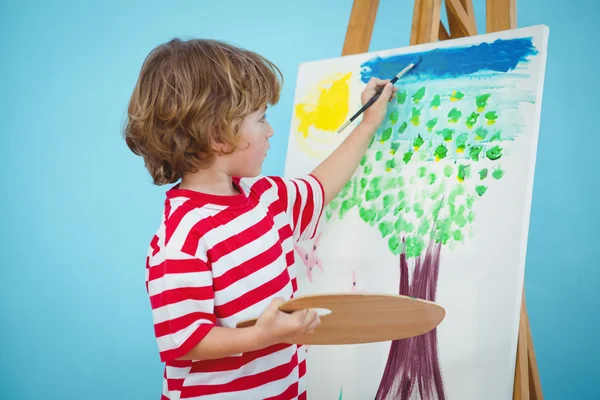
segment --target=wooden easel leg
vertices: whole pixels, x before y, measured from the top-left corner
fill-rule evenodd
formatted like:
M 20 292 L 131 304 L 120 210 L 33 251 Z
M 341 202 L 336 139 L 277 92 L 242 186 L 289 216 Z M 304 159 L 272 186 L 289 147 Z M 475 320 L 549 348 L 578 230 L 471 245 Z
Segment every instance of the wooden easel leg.
M 528 364 L 529 386 L 529 395 L 531 400 L 542 400 L 543 397 L 540 378 L 534 349 L 531 331 L 525 304 L 525 299 L 523 296 L 523 304 L 522 309 L 525 314 L 525 318 L 527 319 L 527 346 Z
M 512 29 L 516 28 L 516 0 L 486 0 L 486 32 L 494 32 Z
M 528 350 L 528 334 L 529 326 L 523 293 L 523 298 L 521 306 L 520 318 L 518 336 L 517 356 L 516 357 L 515 373 L 513 393 L 513 400 L 529 400 L 529 373 Z
M 372 35 L 375 20 L 379 3 L 379 0 L 354 0 L 349 23 L 342 52 L 342 56 L 361 53 L 368 51 Z
M 448 21 L 452 38 L 456 38 L 461 37 L 477 35 L 477 30 L 475 22 L 475 18 L 473 9 L 472 0 L 446 0 L 445 2 L 446 6 Z
M 413 17 L 410 42 L 410 45 L 413 45 L 433 42 L 438 40 L 440 24 L 441 0 L 415 0 L 414 5 Z

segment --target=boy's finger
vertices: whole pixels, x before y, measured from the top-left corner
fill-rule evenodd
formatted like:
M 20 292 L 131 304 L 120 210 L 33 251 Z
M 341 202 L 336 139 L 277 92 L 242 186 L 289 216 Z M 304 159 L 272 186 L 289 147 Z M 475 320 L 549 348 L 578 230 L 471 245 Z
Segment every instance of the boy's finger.
M 373 77 L 368 81 L 367 86 L 367 88 L 374 91 L 374 89 L 375 91 L 378 87 L 383 86 L 389 82 L 391 81 L 389 80 L 384 80 L 377 78 Z
M 294 311 L 291 315 L 295 320 L 299 327 L 304 326 L 306 323 L 307 316 L 308 312 L 308 310 L 296 310 L 298 311 Z
M 377 102 L 388 102 L 393 92 L 393 86 L 392 84 L 388 82 L 383 89 L 383 90 Z
M 313 330 L 317 328 L 320 324 L 321 322 L 319 317 L 317 315 L 317 318 L 309 325 L 308 330 Z

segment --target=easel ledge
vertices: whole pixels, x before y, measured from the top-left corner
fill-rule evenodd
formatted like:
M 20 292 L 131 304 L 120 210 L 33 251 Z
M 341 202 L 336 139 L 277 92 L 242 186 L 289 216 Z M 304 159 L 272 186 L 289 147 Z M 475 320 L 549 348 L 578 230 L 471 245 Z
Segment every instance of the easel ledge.
M 478 35 L 472 0 L 415 0 L 414 5 L 410 44 L 413 45 L 474 35 Z M 524 288 L 521 308 L 513 394 L 513 400 L 542 400 L 543 396 L 525 301 Z M 368 52 L 379 4 L 379 0 L 354 0 L 342 52 L 342 56 Z M 486 27 L 488 33 L 512 29 L 516 29 L 516 0 L 486 0 Z M 448 31 L 440 19 L 442 1 L 445 5 L 448 18 L 449 29 Z

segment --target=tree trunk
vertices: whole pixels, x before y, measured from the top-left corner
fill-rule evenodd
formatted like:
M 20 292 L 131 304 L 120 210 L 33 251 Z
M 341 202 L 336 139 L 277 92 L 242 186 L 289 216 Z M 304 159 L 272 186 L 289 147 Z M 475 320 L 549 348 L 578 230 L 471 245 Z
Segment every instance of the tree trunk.
M 436 328 L 427 333 L 416 337 L 392 341 L 385 370 L 376 396 L 376 400 L 392 399 L 397 400 L 407 400 L 416 394 L 419 399 L 430 400 L 446 400 L 438 357 Z M 409 270 L 405 252 L 400 255 L 400 277 L 399 294 L 431 301 L 435 301 L 439 269 L 441 243 L 431 243 L 425 253 L 415 260 L 412 281 L 409 285 Z

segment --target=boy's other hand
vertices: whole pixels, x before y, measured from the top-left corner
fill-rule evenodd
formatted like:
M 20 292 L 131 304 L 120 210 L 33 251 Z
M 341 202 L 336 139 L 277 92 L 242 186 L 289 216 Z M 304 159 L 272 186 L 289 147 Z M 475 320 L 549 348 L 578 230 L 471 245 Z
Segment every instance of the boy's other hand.
M 285 302 L 278 298 L 273 300 L 270 304 L 257 320 L 255 327 L 258 331 L 258 337 L 261 342 L 264 341 L 266 346 L 281 343 L 301 334 L 312 334 L 320 323 L 320 318 L 315 310 L 299 310 L 292 313 L 287 313 L 279 311 L 279 306 Z
M 363 112 L 363 117 L 362 122 L 373 126 L 377 129 L 385 117 L 387 112 L 387 106 L 394 98 L 398 89 L 398 88 L 391 84 L 389 80 L 383 80 L 376 78 L 371 78 L 361 94 L 361 101 L 364 106 L 376 93 L 378 89 L 383 88 L 383 90 L 380 96 L 375 103 L 371 105 L 368 109 Z

